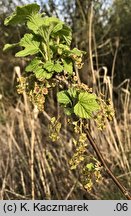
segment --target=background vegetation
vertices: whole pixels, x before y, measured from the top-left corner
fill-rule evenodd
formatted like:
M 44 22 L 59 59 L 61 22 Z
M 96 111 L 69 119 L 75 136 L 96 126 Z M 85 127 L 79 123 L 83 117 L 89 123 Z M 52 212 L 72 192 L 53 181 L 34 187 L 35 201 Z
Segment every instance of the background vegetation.
M 80 173 L 81 167 L 76 171 L 71 171 L 68 162 L 75 150 L 73 143 L 74 134 L 67 126 L 66 117 L 63 117 L 63 129 L 60 134 L 60 140 L 54 143 L 49 138 L 49 132 L 48 125 L 52 116 L 59 117 L 61 110 L 54 97 L 53 91 L 51 93 L 44 111 L 39 113 L 34 108 L 29 102 L 26 95 L 19 96 L 16 90 L 17 76 L 23 73 L 26 63 L 25 59 L 14 58 L 15 50 L 9 52 L 3 53 L 2 49 L 5 43 L 12 43 L 18 41 L 23 35 L 26 29 L 24 25 L 21 28 L 17 27 L 5 27 L 3 23 L 4 19 L 15 9 L 16 5 L 22 5 L 32 1 L 10 1 L 2 0 L 0 10 L 0 48 L 1 46 L 0 55 L 0 189 L 1 187 L 0 199 L 30 199 L 33 197 L 36 199 L 125 199 L 103 170 L 103 180 L 99 183 L 94 184 L 92 191 L 87 191 L 83 188 Z M 84 66 L 79 72 L 81 80 L 90 87 L 98 94 L 104 95 L 103 98 L 110 97 L 115 109 L 115 117 L 111 123 L 107 120 L 107 127 L 102 131 L 98 130 L 95 125 L 91 122 L 90 130 L 110 168 L 126 187 L 130 190 L 131 186 L 131 85 L 131 63 L 130 59 L 131 53 L 131 0 L 114 0 L 113 2 L 108 0 L 70 0 L 55 1 L 51 0 L 45 1 L 37 1 L 41 6 L 41 10 L 45 12 L 50 16 L 54 15 L 65 21 L 71 26 L 73 33 L 72 47 L 76 46 L 88 53 L 84 58 Z M 91 154 L 94 150 L 90 149 Z

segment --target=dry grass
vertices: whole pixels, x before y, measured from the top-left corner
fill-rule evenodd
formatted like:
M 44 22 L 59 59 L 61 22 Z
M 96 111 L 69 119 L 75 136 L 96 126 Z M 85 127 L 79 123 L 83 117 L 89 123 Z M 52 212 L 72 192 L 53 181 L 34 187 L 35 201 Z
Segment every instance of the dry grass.
M 79 172 L 71 172 L 68 162 L 73 152 L 72 143 L 72 134 L 68 130 L 65 123 L 63 129 L 65 132 L 60 134 L 60 140 L 56 143 L 52 143 L 48 136 L 48 125 L 51 117 L 56 111 L 55 107 L 57 106 L 57 115 L 59 115 L 59 109 L 58 105 L 54 105 L 53 99 L 50 97 L 50 104 L 48 104 L 47 113 L 45 112 L 40 114 L 33 110 L 27 100 L 26 95 L 23 95 L 23 100 L 19 99 L 15 106 L 7 105 L 1 100 L 1 106 L 0 141 L 0 186 L 1 188 L 0 199 L 110 199 L 121 198 L 121 195 L 106 174 L 103 172 L 103 181 L 98 185 L 94 185 L 93 192 L 86 192 L 83 188 L 80 180 Z M 107 127 L 103 132 L 99 131 L 92 122 L 92 136 L 96 139 L 102 153 L 106 159 L 110 167 L 116 175 L 124 184 L 128 188 L 130 188 L 131 176 L 131 156 L 131 116 L 130 111 L 131 107 L 130 100 L 131 100 L 128 82 L 127 81 L 127 88 L 119 87 L 118 92 L 119 104 L 121 104 L 121 113 L 116 108 L 116 114 L 112 122 L 107 121 Z M 112 91 L 111 84 L 107 76 L 105 92 L 108 90 L 108 94 L 112 97 Z M 98 92 L 102 91 L 101 85 Z
M 70 169 L 68 162 L 71 156 L 70 148 L 72 148 L 71 143 L 71 138 L 72 134 L 68 133 L 68 141 L 64 134 L 59 135 L 61 136 L 60 141 L 54 144 L 48 137 L 48 124 L 51 117 L 45 112 L 40 114 L 40 116 L 30 106 L 27 100 L 26 95 L 23 95 L 24 101 L 20 100 L 15 104 L 15 108 L 11 105 L 7 107 L 1 102 L 1 116 L 3 119 L 0 125 L 0 186 L 1 188 L 0 199 L 83 199 L 83 196 L 95 199 L 95 195 L 90 193 L 86 193 L 82 186 L 76 173 L 73 173 Z M 51 103 L 49 108 L 50 110 L 52 105 Z M 53 110 L 53 108 L 50 112 L 50 115 Z
M 112 87 L 111 79 L 105 74 L 103 78 L 104 82 L 100 82 L 101 77 L 97 76 L 98 85 L 94 87 L 99 94 L 104 94 L 105 98 L 111 98 L 113 106 L 115 111 L 115 115 L 112 122 L 106 121 L 106 128 L 101 132 L 97 129 L 96 125 L 92 124 L 91 129 L 93 137 L 95 138 L 104 157 L 108 163 L 110 168 L 111 168 L 116 176 L 130 191 L 131 185 L 131 129 L 131 99 L 130 84 L 130 80 L 126 80 L 122 83 L 116 88 Z M 113 185 L 109 178 L 103 180 L 106 182 L 104 187 L 104 183 L 101 189 L 97 191 L 98 195 L 102 191 L 103 196 L 102 197 L 106 199 L 120 199 L 121 196 L 118 191 Z M 108 184 L 108 189 L 106 188 Z M 113 193 L 110 192 L 113 191 Z

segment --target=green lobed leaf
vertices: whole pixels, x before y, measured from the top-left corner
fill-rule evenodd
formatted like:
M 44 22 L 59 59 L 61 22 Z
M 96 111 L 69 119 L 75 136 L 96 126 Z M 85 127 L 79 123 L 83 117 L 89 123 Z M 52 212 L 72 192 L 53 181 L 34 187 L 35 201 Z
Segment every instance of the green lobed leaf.
M 8 26 L 7 25 L 13 24 L 12 25 L 24 23 L 27 19 L 29 15 L 38 13 L 40 9 L 40 6 L 35 3 L 31 3 L 33 4 L 23 5 L 25 6 L 20 6 L 16 7 L 16 11 L 11 14 L 10 16 L 5 19 L 4 24 L 4 25 Z
M 44 20 L 41 15 L 42 14 L 35 13 L 37 14 L 32 14 L 29 16 L 28 17 L 27 25 L 29 29 L 33 31 L 35 33 L 37 33 L 38 29 L 43 25 L 45 24 L 44 21 Z
M 53 31 L 52 31 L 54 34 L 61 30 L 63 27 L 63 23 L 61 22 L 59 23 L 58 24 L 54 26 Z
M 70 46 L 72 37 L 71 28 L 68 26 L 64 24 L 65 23 L 59 20 L 60 21 L 56 24 L 58 25 L 55 25 L 53 30 L 52 33 L 54 33 L 59 36 L 59 39 L 60 37 L 62 43 L 60 44 L 62 45 L 66 45 Z M 66 41 L 66 44 L 62 44 L 63 42 L 65 43 Z
M 43 25 L 39 26 L 38 31 L 38 32 L 43 38 L 46 43 L 49 43 L 49 38 L 50 40 L 51 35 L 56 34 L 57 34 L 58 30 L 59 32 L 63 25 L 63 22 L 56 18 L 52 17 L 46 18 L 48 17 L 44 18 L 43 19 Z
M 98 111 L 96 110 L 100 109 L 100 107 L 96 100 L 97 98 L 98 97 L 94 94 L 86 92 L 81 92 L 79 95 L 79 101 L 88 111 L 88 109 L 92 111 Z
M 52 29 L 52 26 L 48 27 L 44 25 L 43 25 L 39 27 L 38 30 L 38 34 L 42 37 L 43 41 L 45 44 L 49 43 L 50 34 Z
M 67 73 L 72 74 L 73 72 L 73 64 L 71 59 L 67 58 L 63 60 L 64 68 L 64 69 Z
M 32 72 L 30 71 L 34 72 L 34 73 L 36 77 L 36 78 L 41 79 L 50 79 L 52 77 L 53 73 L 50 73 L 46 71 L 43 67 L 43 63 L 40 59 L 36 58 L 34 58 L 25 69 L 26 72 Z
M 33 16 L 32 19 L 31 24 L 29 21 L 28 23 L 29 29 L 30 27 L 33 31 L 33 27 L 34 27 L 36 32 L 36 28 L 38 32 L 42 37 L 43 37 L 46 42 L 47 40 L 47 36 L 49 40 L 49 38 L 51 34 L 52 32 L 53 34 L 53 30 L 55 31 L 59 30 L 57 28 L 59 28 L 61 27 L 56 25 L 59 24 L 57 25 L 62 24 L 63 24 L 63 22 L 57 18 L 55 17 L 41 17 L 36 15 L 36 17 L 34 21 L 33 20 Z M 38 29 L 37 26 L 35 25 L 37 25 L 38 22 Z M 56 28 L 56 30 L 54 29 Z
M 89 92 L 81 92 L 79 95 L 78 99 L 79 99 L 78 103 L 74 106 L 74 113 L 78 116 L 82 118 L 91 118 L 93 113 L 91 113 L 100 109 L 99 105 L 96 100 L 96 95 L 88 93 Z
M 44 68 L 49 72 L 51 73 L 53 71 L 54 63 L 50 61 L 46 61 L 45 65 L 44 63 Z
M 57 98 L 58 102 L 64 105 L 71 104 L 72 103 L 68 95 L 67 96 L 67 91 L 64 90 L 57 93 Z
M 42 61 L 36 58 L 35 58 L 26 66 L 25 71 L 28 72 L 35 71 L 39 66 L 41 62 Z
M 53 74 L 52 73 L 48 73 L 44 70 L 45 69 L 41 67 L 43 66 L 39 66 L 38 68 L 34 70 L 34 71 L 36 78 L 40 79 L 44 79 L 42 78 L 46 79 L 50 79 L 51 78 Z
M 63 71 L 63 66 L 59 63 L 58 62 L 54 64 L 54 71 L 58 73 L 59 73 Z
M 69 88 L 68 91 L 67 91 L 72 99 L 77 98 L 77 90 L 74 88 Z
M 55 63 L 51 61 L 47 61 L 44 65 L 44 67 L 47 71 L 51 73 L 52 72 L 58 72 L 58 73 L 62 71 L 63 69 L 62 65 L 61 64 L 57 62 Z
M 45 42 L 49 42 L 49 38 L 52 32 L 55 31 L 59 30 L 60 28 L 58 21 L 59 23 L 60 21 L 60 25 L 62 25 L 60 20 L 54 17 L 44 17 L 44 18 L 40 15 L 42 14 L 37 14 L 29 16 L 27 23 L 28 28 L 31 30 L 35 33 L 41 35 L 45 41 Z
M 51 73 L 53 71 L 54 63 L 50 61 L 47 61 L 44 65 L 44 67 L 47 71 Z
M 40 42 L 33 36 L 35 35 L 29 34 L 25 34 L 23 38 L 20 40 L 19 45 L 24 47 L 25 49 L 21 51 L 17 52 L 15 56 L 18 57 L 22 57 L 35 54 L 39 52 L 39 50 Z
M 45 79 L 50 79 L 52 77 L 53 73 L 48 73 L 43 67 L 43 63 L 40 59 L 36 58 L 35 58 L 26 66 L 25 71 L 28 72 L 32 72 L 30 71 L 34 72 L 35 76 L 36 76 L 36 78 L 40 79 L 44 78 Z
M 92 114 L 89 110 L 87 110 L 82 106 L 80 102 L 78 102 L 74 107 L 74 113 L 78 116 L 82 118 L 89 118 L 87 119 L 91 118 Z

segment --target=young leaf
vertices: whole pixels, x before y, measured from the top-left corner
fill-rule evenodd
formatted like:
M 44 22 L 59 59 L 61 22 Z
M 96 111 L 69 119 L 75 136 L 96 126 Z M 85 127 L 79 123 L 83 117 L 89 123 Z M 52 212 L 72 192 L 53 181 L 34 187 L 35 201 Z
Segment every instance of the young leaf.
M 39 50 L 40 42 L 38 41 L 37 40 L 34 36 L 35 35 L 29 34 L 25 34 L 23 38 L 21 40 L 19 44 L 20 45 L 24 47 L 25 47 L 25 49 L 21 51 L 17 52 L 15 56 L 18 57 L 22 57 L 35 54 L 39 52 Z
M 63 38 L 68 46 L 70 46 L 72 37 L 72 31 L 70 27 L 64 24 L 63 27 L 59 32 L 59 36 Z
M 58 23 L 58 19 L 57 18 L 53 19 L 50 19 L 54 17 L 52 17 L 48 18 L 43 18 L 43 20 L 44 24 L 40 26 L 39 25 L 38 32 L 43 38 L 46 43 L 50 43 L 52 41 L 49 41 L 49 40 L 51 36 L 55 31 L 56 34 L 58 30 L 59 31 L 62 26 L 60 25 L 64 25 L 62 24 L 64 23 L 59 20 L 60 23 Z M 56 21 L 51 21 L 54 20 L 57 19 Z M 54 46 L 54 43 L 53 44 Z
M 50 26 L 49 25 L 54 23 L 54 26 L 59 23 L 64 23 L 62 21 L 57 18 L 52 16 L 53 17 L 45 17 L 44 19 L 44 23 L 46 26 Z
M 64 108 L 64 113 L 69 116 L 74 113 L 74 109 L 72 108 L 68 108 L 70 107 L 66 108 L 68 107 Z
M 36 78 L 41 79 L 50 79 L 52 77 L 53 73 L 50 73 L 46 71 L 43 67 L 43 64 L 41 60 L 37 58 L 34 58 L 25 69 L 26 72 L 34 72 L 34 73 L 36 77 Z
M 44 63 L 44 68 L 49 72 L 51 73 L 53 71 L 54 63 L 50 61 L 46 61 L 45 65 Z
M 58 49 L 65 50 L 70 50 L 70 47 L 67 45 L 61 43 L 57 45 L 55 45 L 57 49 L 60 48 Z
M 74 107 L 74 113 L 78 116 L 82 118 L 91 118 L 92 114 L 90 110 L 86 110 L 84 106 L 82 106 L 82 105 L 79 101 Z
M 95 167 L 93 163 L 88 163 L 86 166 L 86 168 L 90 171 L 94 170 Z
M 71 98 L 77 98 L 77 90 L 74 88 L 69 88 L 67 92 L 68 92 Z
M 54 68 L 53 68 L 55 72 L 59 73 L 62 72 L 63 68 L 63 66 L 59 63 L 58 62 L 54 64 Z
M 67 73 L 72 74 L 73 72 L 73 67 L 72 60 L 68 58 L 67 58 L 63 60 L 64 65 L 64 69 Z
M 38 13 L 40 9 L 40 6 L 35 3 L 31 4 L 29 4 L 24 6 L 20 6 L 16 7 L 16 11 L 11 14 L 10 16 L 5 19 L 4 24 L 4 25 L 8 26 L 7 25 L 13 24 L 12 25 L 24 23 L 27 19 L 29 15 Z
M 39 66 L 41 62 L 42 61 L 36 58 L 35 58 L 26 66 L 25 71 L 28 72 L 35 71 Z
M 67 94 L 67 91 L 63 91 L 65 90 L 58 92 L 57 94 L 57 98 L 58 102 L 64 105 L 66 105 L 70 103 L 71 104 L 72 103 L 70 99 Z
M 73 55 L 77 57 L 81 57 L 83 53 L 84 54 L 87 53 L 76 48 L 75 48 L 72 50 L 67 49 L 63 50 L 64 55 L 69 57 L 73 56 Z
M 44 68 L 49 72 L 54 72 L 54 71 L 59 73 L 60 72 L 64 69 L 63 68 L 58 62 L 56 63 L 49 61 L 48 61 L 44 64 Z
M 38 33 L 37 32 L 40 26 L 44 25 L 44 23 L 45 25 L 44 20 L 41 16 L 41 14 L 37 14 L 39 13 L 35 14 L 32 14 L 29 16 L 28 17 L 27 25 L 29 29 L 33 31 L 34 33 Z
M 78 116 L 82 118 L 91 118 L 92 116 L 92 112 L 99 110 L 100 108 L 96 100 L 96 96 L 93 94 L 92 94 L 85 92 L 81 92 L 79 95 L 78 99 L 79 99 L 78 103 L 75 105 L 74 109 L 74 113 Z
M 36 76 L 36 78 L 40 79 L 44 79 L 42 78 L 46 79 L 50 79 L 52 77 L 53 73 L 48 73 L 41 67 L 43 66 L 39 66 L 35 71 L 34 69 L 34 72 Z
M 51 44 L 50 46 L 53 51 L 54 52 L 59 54 L 60 55 L 64 54 L 65 49 L 66 50 L 69 50 L 70 49 L 69 46 L 68 46 L 64 44 L 60 43 L 61 44 Z
M 42 64 L 41 66 L 42 61 L 36 58 L 34 58 L 25 69 L 26 72 L 32 72 L 30 71 L 35 72 L 33 73 L 37 76 L 35 77 L 39 79 L 45 78 L 43 79 L 50 79 L 52 77 L 53 73 L 49 73 L 46 71 L 45 70 L 42 66 Z
M 42 37 L 43 41 L 45 44 L 49 43 L 50 33 L 51 31 L 50 30 L 52 26 L 48 27 L 48 26 L 43 25 L 39 27 L 37 31 L 38 31 L 38 34 Z
M 3 51 L 5 51 L 13 48 L 19 45 L 19 43 L 15 43 L 13 44 L 5 44 L 4 49 L 3 47 Z
M 54 27 L 52 32 L 55 34 L 56 33 L 62 29 L 63 27 L 63 23 L 61 22 L 59 23 Z
M 72 35 L 71 34 L 67 36 L 63 35 L 63 37 L 67 45 L 70 46 L 72 38 Z
M 76 48 L 75 48 L 71 50 L 71 54 L 78 55 L 76 56 L 81 56 L 82 52 L 82 51 Z
M 91 93 L 85 92 L 81 92 L 79 95 L 79 102 L 88 109 L 90 109 L 92 111 L 98 111 L 96 110 L 100 109 L 100 107 L 96 100 L 97 99 L 96 95 Z

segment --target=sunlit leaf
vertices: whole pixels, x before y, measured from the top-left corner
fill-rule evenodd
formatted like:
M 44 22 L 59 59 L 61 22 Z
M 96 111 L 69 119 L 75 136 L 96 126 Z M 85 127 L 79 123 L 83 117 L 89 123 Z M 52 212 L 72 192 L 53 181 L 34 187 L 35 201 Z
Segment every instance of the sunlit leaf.
M 82 52 L 82 51 L 76 48 L 75 48 L 71 50 L 71 53 L 78 56 L 81 56 Z
M 72 99 L 75 98 L 77 98 L 77 90 L 74 88 L 69 88 L 67 91 Z
M 56 62 L 58 63 L 55 63 L 51 61 L 47 61 L 44 65 L 44 68 L 49 72 L 54 72 L 54 71 L 59 73 L 60 72 L 63 70 L 62 64 L 61 66 L 60 63 Z
M 41 62 L 42 61 L 36 58 L 35 58 L 26 66 L 25 70 L 26 72 L 30 72 L 36 70 L 40 64 Z
M 56 33 L 62 29 L 63 25 L 61 22 L 59 23 L 54 27 L 52 32 L 55 33 Z
M 25 48 L 25 49 L 16 53 L 16 57 L 22 57 L 35 54 L 39 52 L 39 50 L 40 42 L 38 41 L 37 40 L 34 36 L 35 35 L 29 34 L 25 34 L 23 38 L 21 40 L 19 44 L 23 47 Z
M 67 73 L 72 74 L 73 72 L 73 64 L 71 59 L 67 58 L 63 60 L 64 65 L 64 69 Z
M 55 63 L 54 66 L 54 68 L 53 68 L 55 72 L 60 73 L 58 72 L 62 72 L 63 68 L 63 66 L 59 63 Z
M 63 25 L 63 29 L 62 27 L 61 31 L 59 31 L 59 33 L 61 36 L 66 42 L 66 44 L 70 46 L 72 37 L 72 31 L 70 27 L 66 25 Z
M 100 109 L 99 105 L 96 100 L 96 95 L 89 93 L 85 92 L 81 92 L 83 93 L 80 93 L 78 99 L 79 99 L 77 104 L 74 107 L 74 113 L 78 116 L 82 118 L 91 118 L 94 111 L 96 111 Z
M 94 164 L 92 163 L 88 163 L 86 166 L 86 168 L 90 171 L 94 170 Z
M 32 13 L 34 14 L 38 13 L 39 9 L 40 11 L 40 6 L 35 3 L 31 4 L 25 5 L 24 6 L 20 6 L 16 7 L 16 11 L 11 14 L 10 16 L 5 19 L 4 24 L 7 25 L 14 24 L 12 25 L 18 24 L 25 23 L 23 22 L 27 21 L 28 16 L 32 14 Z
M 82 118 L 91 118 L 92 115 L 90 114 L 92 114 L 91 111 L 84 109 L 86 108 L 82 106 L 80 102 L 79 102 L 75 105 L 74 109 L 74 113 L 78 116 Z
M 37 14 L 39 13 L 35 14 L 31 14 L 28 18 L 27 24 L 28 28 L 34 32 L 35 33 L 37 33 L 37 29 L 38 30 L 40 26 L 44 25 L 44 20 L 41 16 L 41 14 Z
M 45 65 L 44 63 L 44 67 L 48 72 L 52 72 L 53 71 L 54 63 L 51 61 L 46 61 Z
M 70 103 L 71 105 L 71 101 L 68 95 L 67 96 L 67 91 L 61 91 L 57 93 L 57 98 L 59 103 L 66 105 Z
M 19 43 L 15 43 L 13 44 L 5 44 L 4 49 L 3 47 L 3 51 L 5 51 L 13 48 L 19 45 Z
M 50 79 L 51 78 L 53 74 L 51 73 L 47 73 L 42 67 L 38 67 L 34 72 L 36 76 L 36 78 L 41 79 L 42 78 L 46 79 Z

